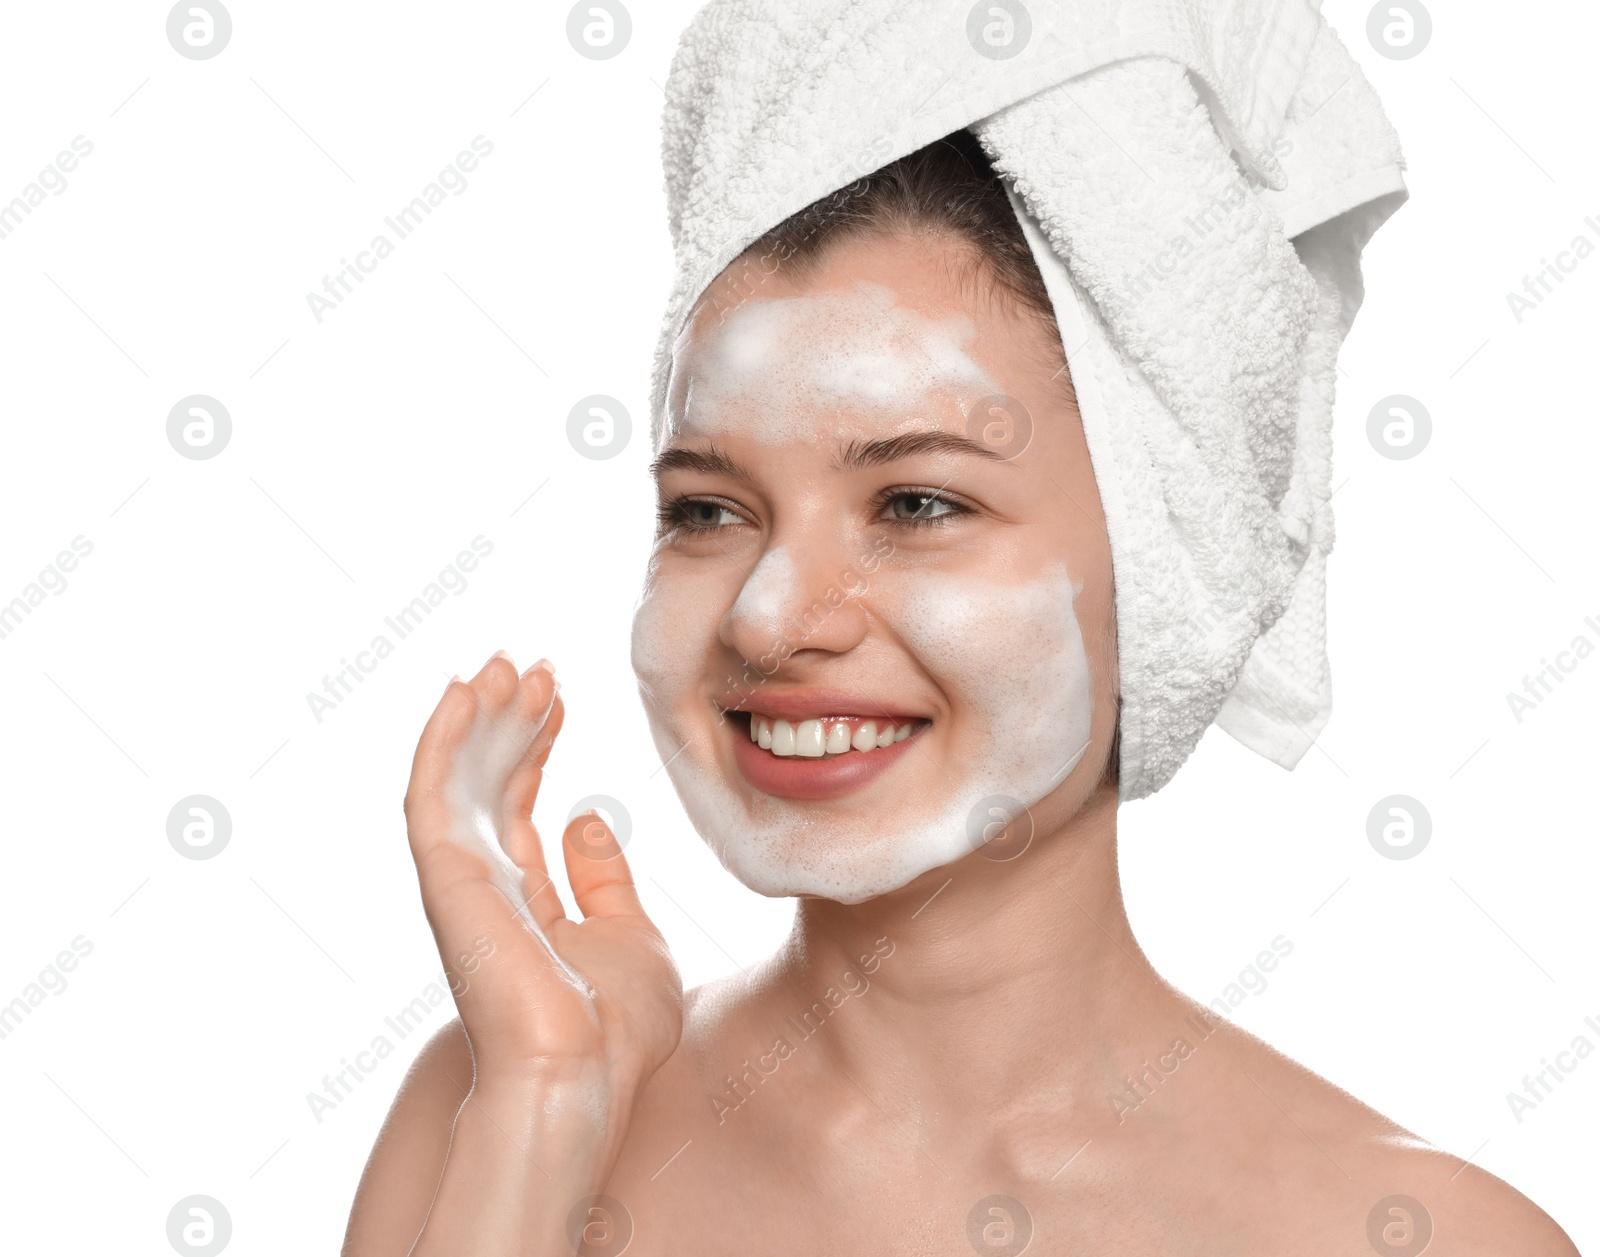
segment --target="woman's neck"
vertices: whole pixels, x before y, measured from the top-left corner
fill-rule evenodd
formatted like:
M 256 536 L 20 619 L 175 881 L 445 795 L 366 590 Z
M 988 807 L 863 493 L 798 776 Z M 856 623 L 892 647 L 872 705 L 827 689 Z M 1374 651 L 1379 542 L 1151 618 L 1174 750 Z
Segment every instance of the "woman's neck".
M 782 1020 L 820 1048 L 814 1057 L 876 1096 L 881 1088 L 955 1111 L 1014 1111 L 1031 1096 L 1048 1093 L 1055 1109 L 1078 1102 L 1103 1110 L 1107 1080 L 1137 1065 L 1141 1054 L 1170 1043 L 1184 1010 L 1180 996 L 1154 974 L 1130 931 L 1116 867 L 1116 787 L 1104 786 L 1057 831 L 1037 834 L 1027 850 L 1007 862 L 985 858 L 982 852 L 924 875 L 898 892 L 851 906 L 820 899 L 801 899 L 790 938 L 765 973 L 763 1015 L 794 1007 Z

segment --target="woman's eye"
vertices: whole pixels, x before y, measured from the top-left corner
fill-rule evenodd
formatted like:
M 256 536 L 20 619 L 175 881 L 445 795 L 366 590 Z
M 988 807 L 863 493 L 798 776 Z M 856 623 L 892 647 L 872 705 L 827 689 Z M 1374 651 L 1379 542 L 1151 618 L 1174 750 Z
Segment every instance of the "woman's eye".
M 918 491 L 900 491 L 888 499 L 885 509 L 887 517 L 897 522 L 913 524 L 940 522 L 957 515 L 970 513 L 966 507 L 955 501 L 932 492 Z
M 677 530 L 688 532 L 706 532 L 732 524 L 742 522 L 742 516 L 721 502 L 705 499 L 682 498 L 665 504 L 660 511 L 661 524 L 667 531 Z

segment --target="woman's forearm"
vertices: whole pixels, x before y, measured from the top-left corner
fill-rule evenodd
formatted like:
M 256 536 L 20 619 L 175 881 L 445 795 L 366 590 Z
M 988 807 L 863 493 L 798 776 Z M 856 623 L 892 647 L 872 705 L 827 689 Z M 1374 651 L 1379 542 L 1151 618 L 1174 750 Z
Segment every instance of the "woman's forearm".
M 585 1072 L 564 1071 L 530 1079 L 476 1085 L 459 1112 L 435 1201 L 410 1257 L 454 1257 L 467 1251 L 478 1257 L 569 1257 L 575 1250 L 575 1231 L 588 1221 L 579 1204 L 602 1190 L 620 1145 L 622 1113 L 612 1113 L 605 1079 L 592 1066 Z

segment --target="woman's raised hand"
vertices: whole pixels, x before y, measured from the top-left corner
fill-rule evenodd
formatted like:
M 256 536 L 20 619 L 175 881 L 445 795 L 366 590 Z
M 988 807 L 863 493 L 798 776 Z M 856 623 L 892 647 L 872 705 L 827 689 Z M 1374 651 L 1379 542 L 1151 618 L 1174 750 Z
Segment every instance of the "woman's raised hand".
M 584 1087 L 583 1107 L 607 1114 L 606 1127 L 621 1121 L 639 1088 L 674 1051 L 681 1031 L 681 981 L 660 932 L 642 910 L 625 857 L 609 827 L 592 811 L 572 819 L 563 835 L 566 869 L 582 920 L 567 918 L 530 817 L 545 763 L 564 716 L 558 683 L 545 660 L 519 676 L 509 657 L 500 653 L 469 682 L 452 681 L 420 735 L 405 801 L 408 832 L 427 914 L 475 1060 L 475 1091 L 498 1088 L 521 1093 L 548 1085 Z M 603 1142 L 613 1146 L 621 1132 L 612 1128 Z

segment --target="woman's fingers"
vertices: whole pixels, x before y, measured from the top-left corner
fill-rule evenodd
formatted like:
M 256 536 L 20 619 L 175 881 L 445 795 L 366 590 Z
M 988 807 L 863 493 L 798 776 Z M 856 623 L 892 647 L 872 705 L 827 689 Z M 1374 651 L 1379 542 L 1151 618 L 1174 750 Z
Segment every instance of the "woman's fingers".
M 484 848 L 475 818 L 457 812 L 487 806 L 497 816 L 500 845 L 518 869 L 522 900 L 541 928 L 565 915 L 528 817 L 541 765 L 548 756 L 561 717 L 553 674 L 546 662 L 519 677 L 508 654 L 497 652 L 469 682 L 451 681 L 420 737 L 406 800 L 409 836 L 430 918 L 450 933 L 514 913 L 504 875 L 491 866 L 500 853 Z M 526 800 L 519 817 L 504 801 L 516 796 Z M 457 763 L 463 754 L 473 757 L 470 764 Z
M 416 749 L 404 804 L 413 854 L 420 862 L 422 855 L 449 839 L 450 816 L 444 793 L 456 750 L 472 723 L 476 709 L 469 687 L 458 678 L 453 678 L 424 727 Z
M 500 650 L 486 662 L 471 683 L 472 688 L 479 694 L 484 705 L 492 712 L 497 712 L 505 707 L 513 697 L 517 688 L 518 678 L 514 663 L 506 652 Z
M 507 782 L 502 823 L 502 847 L 523 874 L 523 893 L 531 913 L 540 926 L 547 929 L 552 922 L 565 917 L 565 910 L 556 887 L 549 875 L 541 841 L 531 821 L 531 813 L 543 776 L 542 768 L 564 717 L 564 707 L 558 694 L 543 706 L 547 712 L 542 728 Z M 537 678 L 524 673 L 523 688 L 541 685 Z M 539 710 L 540 703 L 536 694 L 532 706 Z M 542 670 L 538 676 L 549 677 Z
M 422 824 L 409 824 L 415 855 L 419 839 L 429 846 L 448 839 L 450 818 L 444 793 L 458 751 L 474 722 L 483 713 L 491 717 L 504 708 L 518 681 L 514 668 L 503 652 L 491 657 L 469 683 L 453 677 L 425 726 L 415 753 L 405 804 L 408 823 L 418 816 Z
M 541 659 L 521 674 L 515 707 L 520 714 L 531 720 L 543 719 L 555 694 L 559 693 L 560 685 L 555 679 L 553 666 L 548 659 Z
M 593 808 L 568 822 L 563 838 L 566 868 L 576 902 L 584 917 L 647 918 L 640 903 L 629 866 L 613 831 Z
M 559 696 L 560 686 L 544 660 L 522 674 L 513 700 L 508 708 L 509 724 L 524 731 L 525 742 L 515 763 L 511 764 L 505 785 L 504 804 L 511 814 L 525 817 L 530 814 L 543 776 L 542 770 L 564 719 L 564 707 Z

